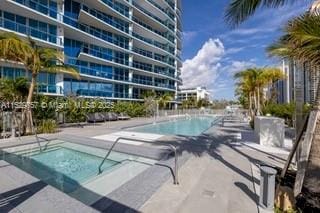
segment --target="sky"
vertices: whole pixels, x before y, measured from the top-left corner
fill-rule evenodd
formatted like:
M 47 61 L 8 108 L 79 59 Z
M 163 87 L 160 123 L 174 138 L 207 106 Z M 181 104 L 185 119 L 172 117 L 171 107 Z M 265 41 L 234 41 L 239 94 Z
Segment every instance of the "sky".
M 269 58 L 265 51 L 266 47 L 274 41 L 281 35 L 284 24 L 291 18 L 300 14 L 308 9 L 310 1 L 306 0 L 301 0 L 297 3 L 274 9 L 268 9 L 258 10 L 256 14 L 247 21 L 236 28 L 232 29 L 229 25 L 224 22 L 224 12 L 226 7 L 231 0 L 182 0 L 183 44 L 182 54 L 183 64 L 182 71 L 183 87 L 190 87 L 205 86 L 210 91 L 212 99 L 234 99 L 234 73 L 249 67 L 260 66 L 280 66 L 280 60 Z

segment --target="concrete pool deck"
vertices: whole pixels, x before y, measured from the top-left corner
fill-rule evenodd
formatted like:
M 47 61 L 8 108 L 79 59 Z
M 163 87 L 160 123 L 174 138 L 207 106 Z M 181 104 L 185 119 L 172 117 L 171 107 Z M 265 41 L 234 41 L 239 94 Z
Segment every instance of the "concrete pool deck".
M 115 150 L 127 153 L 134 153 L 138 155 L 160 160 L 159 165 L 155 165 L 148 169 L 110 193 L 90 207 L 65 194 L 11 165 L 3 161 L 0 167 L 0 212 L 8 210 L 15 212 L 93 212 L 97 211 L 110 212 L 236 212 L 258 212 L 257 201 L 257 188 L 259 184 L 259 178 L 252 170 L 254 164 L 266 163 L 281 167 L 286 159 L 286 153 L 279 149 L 269 150 L 256 144 L 253 136 L 253 132 L 246 123 L 231 120 L 224 123 L 224 127 L 219 126 L 211 128 L 199 137 L 181 137 L 165 136 L 156 140 L 159 141 L 179 145 L 179 177 L 180 185 L 173 185 L 171 171 L 167 167 L 173 167 L 173 158 L 167 156 L 168 152 L 164 147 L 159 147 L 128 144 L 118 144 Z M 68 141 L 108 149 L 113 142 L 91 138 L 96 136 L 110 134 L 121 131 L 126 127 L 152 123 L 154 119 L 133 119 L 129 121 L 112 122 L 105 124 L 99 124 L 82 127 L 73 127 L 63 128 L 59 133 L 51 135 L 43 135 L 46 139 L 58 138 Z M 8 146 L 25 144 L 35 142 L 34 137 L 23 137 L 22 141 L 10 139 L 5 142 L 0 142 L 0 149 Z M 21 189 L 27 189 L 32 191 L 21 197 Z M 235 138 L 241 133 L 241 140 Z M 275 150 L 280 151 L 273 154 Z

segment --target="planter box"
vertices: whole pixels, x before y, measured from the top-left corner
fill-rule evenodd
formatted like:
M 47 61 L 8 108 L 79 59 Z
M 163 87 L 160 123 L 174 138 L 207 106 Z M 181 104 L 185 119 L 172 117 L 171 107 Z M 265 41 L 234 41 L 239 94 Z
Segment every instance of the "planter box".
M 279 118 L 275 117 L 257 116 L 255 119 L 254 126 L 255 130 L 255 134 L 257 137 L 258 141 L 261 145 L 268 146 L 283 147 L 284 145 L 285 131 L 285 126 L 284 119 Z

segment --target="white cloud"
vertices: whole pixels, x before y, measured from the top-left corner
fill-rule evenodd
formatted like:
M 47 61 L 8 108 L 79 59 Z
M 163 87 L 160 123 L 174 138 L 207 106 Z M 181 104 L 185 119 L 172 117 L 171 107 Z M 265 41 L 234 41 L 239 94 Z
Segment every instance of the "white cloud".
M 213 81 L 214 83 L 218 76 L 218 69 L 222 66 L 219 62 L 222 58 L 225 53 L 225 49 L 223 43 L 218 39 L 214 39 L 210 38 L 202 47 L 198 52 L 192 59 L 188 59 L 183 63 L 182 72 L 182 78 L 184 83 L 183 87 L 188 87 L 205 86 L 209 87 Z
M 249 60 L 251 61 L 231 61 L 228 65 L 223 67 L 223 71 L 227 72 L 230 76 L 232 76 L 236 73 L 242 70 L 246 69 L 250 67 L 254 67 L 257 65 L 252 61 L 254 60 Z
M 242 48 L 234 48 L 226 49 L 223 44 L 219 39 L 214 39 L 210 38 L 201 48 L 198 52 L 193 58 L 185 60 L 183 63 L 182 71 L 183 87 L 185 88 L 190 87 L 205 86 L 211 92 L 211 96 L 214 97 L 218 94 L 223 91 L 228 91 L 228 95 L 232 94 L 234 89 L 234 79 L 233 77 L 234 73 L 247 68 L 256 66 L 254 59 L 246 61 L 230 60 L 225 60 L 228 58 L 228 54 L 236 53 L 242 50 Z
M 230 54 L 234 54 L 240 52 L 246 48 L 242 47 L 238 47 L 236 48 L 229 48 L 225 51 L 226 55 Z
M 183 33 L 183 40 L 185 44 L 190 42 L 198 35 L 198 31 L 186 31 L 184 32 Z

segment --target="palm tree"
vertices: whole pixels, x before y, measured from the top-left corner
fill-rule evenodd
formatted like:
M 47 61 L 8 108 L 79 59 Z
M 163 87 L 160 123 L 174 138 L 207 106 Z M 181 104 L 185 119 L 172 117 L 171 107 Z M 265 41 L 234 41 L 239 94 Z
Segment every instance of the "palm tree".
M 166 108 L 168 103 L 171 101 L 172 101 L 173 98 L 171 94 L 167 93 L 164 94 L 158 98 L 158 102 L 159 106 L 161 109 L 165 109 Z
M 267 50 L 271 56 L 275 56 L 285 58 L 291 58 L 297 61 L 303 62 L 307 61 L 313 65 L 316 66 L 320 65 L 320 51 L 319 53 L 320 45 L 320 15 L 316 15 L 317 13 L 312 14 L 308 12 L 288 22 L 284 30 L 284 34 L 276 42 L 269 46 Z
M 271 98 L 270 96 L 271 102 L 274 102 L 277 95 L 277 92 L 275 87 L 275 83 L 279 80 L 281 80 L 285 78 L 285 76 L 283 72 L 278 68 L 274 68 L 270 67 L 271 68 L 266 67 L 268 68 L 264 68 L 263 76 L 262 76 L 267 84 L 269 84 L 269 85 L 271 89 Z
M 250 68 L 245 70 L 244 70 L 237 73 L 233 76 L 237 79 L 240 79 L 240 82 L 238 83 L 239 89 L 246 93 L 249 98 L 249 103 L 253 103 L 253 107 L 249 107 L 250 113 L 252 116 L 255 115 L 260 115 L 260 98 L 262 82 L 262 70 L 258 68 Z
M 226 22 L 227 22 L 232 26 L 237 26 L 246 20 L 251 16 L 260 8 L 277 8 L 283 6 L 283 5 L 292 3 L 300 1 L 301 0 L 231 0 L 231 2 L 228 6 L 226 10 L 225 15 Z M 312 7 L 311 5 L 310 11 L 315 11 L 320 8 L 320 0 L 310 0 L 308 1 L 313 2 Z
M 320 67 L 320 51 L 319 53 L 320 45 L 320 16 L 318 12 L 314 12 L 312 13 L 308 12 L 290 21 L 289 22 L 284 29 L 284 35 L 276 42 L 269 47 L 268 51 L 271 56 L 277 56 L 283 58 L 290 58 L 302 64 L 307 62 L 314 68 Z M 311 149 L 307 150 L 305 154 L 306 156 L 310 155 L 308 159 L 304 159 L 309 163 L 303 165 L 309 165 L 307 166 L 298 166 L 298 173 L 303 175 L 297 175 L 295 191 L 296 196 L 301 190 L 302 184 L 309 192 L 320 193 L 320 174 L 316 172 L 320 167 L 319 154 L 320 146 L 320 142 L 317 137 L 309 138 L 309 140 Z M 314 128 L 319 128 L 319 123 L 317 116 L 319 114 L 320 104 L 320 82 L 318 82 L 317 95 L 313 105 L 313 109 L 310 114 L 310 120 L 307 127 L 306 134 L 313 132 L 312 126 L 317 126 Z M 297 140 L 291 151 L 281 176 L 284 177 L 300 141 Z M 306 145 L 302 148 L 305 149 Z
M 146 92 L 142 95 L 144 99 L 144 105 L 146 109 L 146 113 L 148 116 L 155 115 L 155 114 L 157 110 L 157 105 L 155 100 L 156 98 L 156 93 L 153 91 L 148 91 Z
M 5 33 L 0 36 L 0 59 L 15 63 L 19 63 L 23 65 L 27 71 L 31 74 L 31 80 L 28 93 L 27 100 L 27 107 L 24 114 L 24 120 L 25 130 L 27 134 L 31 133 L 33 124 L 32 118 L 31 107 L 30 107 L 32 100 L 39 72 L 58 73 L 62 73 L 70 75 L 74 77 L 79 78 L 79 73 L 73 68 L 64 64 L 64 57 L 63 53 L 55 49 L 49 48 L 40 47 L 35 44 L 35 42 L 30 39 L 26 40 L 19 38 L 16 34 L 12 33 Z
M 261 103 L 263 103 L 263 90 L 267 85 L 272 83 L 284 77 L 280 69 L 274 68 L 265 67 L 263 68 L 249 68 L 245 70 L 239 72 L 234 75 L 235 78 L 239 80 L 237 84 L 236 92 L 239 96 L 243 95 L 248 98 L 249 106 L 249 113 L 252 118 L 255 115 L 260 115 L 261 111 Z

